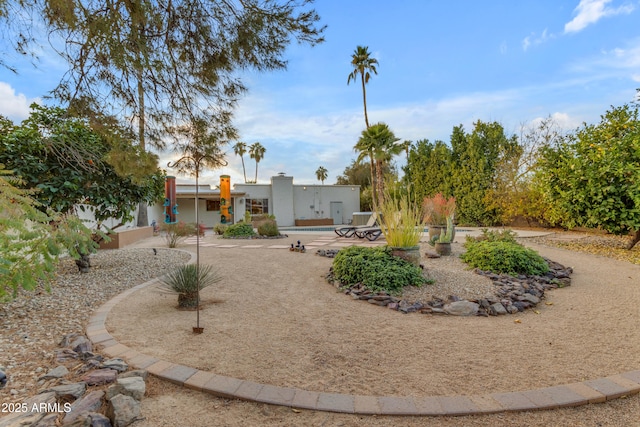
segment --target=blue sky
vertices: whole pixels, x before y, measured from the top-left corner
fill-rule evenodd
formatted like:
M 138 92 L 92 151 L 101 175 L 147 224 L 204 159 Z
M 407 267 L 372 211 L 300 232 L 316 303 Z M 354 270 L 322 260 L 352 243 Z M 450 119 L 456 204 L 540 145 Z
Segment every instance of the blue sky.
M 293 176 L 296 184 L 318 184 L 314 173 L 320 165 L 329 170 L 328 183 L 333 183 L 356 156 L 353 147 L 365 126 L 360 81 L 347 85 L 351 56 L 357 45 L 367 46 L 378 62 L 378 75 L 373 75 L 367 87 L 367 103 L 370 123 L 385 122 L 401 140 L 448 140 L 453 127 L 461 124 L 469 131 L 476 120 L 501 122 L 508 134 L 518 134 L 521 125 L 552 115 L 565 131 L 574 129 L 584 122 L 593 123 L 612 105 L 621 105 L 633 100 L 640 81 L 640 0 L 505 0 L 448 2 L 424 0 L 399 0 L 393 3 L 379 0 L 340 2 L 332 0 L 317 0 L 315 7 L 326 27 L 326 42 L 315 47 L 293 44 L 286 52 L 288 70 L 268 73 L 249 72 L 242 77 L 250 90 L 240 103 L 234 118 L 242 140 L 248 144 L 259 141 L 267 150 L 258 170 L 258 181 L 267 183 L 270 177 L 280 172 Z M 21 62 L 18 76 L 0 68 L 0 113 L 18 122 L 27 117 L 29 104 L 53 88 L 65 69 L 53 56 L 42 55 L 43 61 L 36 70 Z M 231 174 L 232 183 L 243 181 L 241 161 L 228 146 L 228 167 L 203 173 L 202 182 L 216 184 L 219 174 Z M 251 179 L 255 172 L 255 162 L 246 156 L 247 177 Z M 162 165 L 166 165 L 169 155 L 162 155 Z M 403 156 L 396 159 L 399 166 L 403 165 Z

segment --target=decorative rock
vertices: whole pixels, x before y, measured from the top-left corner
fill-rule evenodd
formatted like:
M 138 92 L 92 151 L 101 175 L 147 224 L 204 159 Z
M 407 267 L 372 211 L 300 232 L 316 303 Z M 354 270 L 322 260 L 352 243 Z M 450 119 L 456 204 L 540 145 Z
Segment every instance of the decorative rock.
M 495 303 L 490 306 L 493 311 L 497 315 L 504 315 L 508 313 L 507 309 L 500 303 L 498 302 L 496 303 Z
M 479 305 L 470 301 L 455 301 L 444 305 L 444 311 L 448 314 L 458 316 L 469 316 L 476 315 L 478 312 Z
M 43 376 L 38 379 L 40 380 L 44 380 L 54 378 L 61 378 L 65 376 L 69 373 L 68 369 L 65 366 L 61 365 L 53 369 Z
M 57 397 L 61 399 L 68 399 L 71 397 L 75 400 L 84 394 L 86 390 L 86 382 L 77 382 L 79 383 L 74 383 L 56 386 L 43 391 L 42 393 L 47 392 L 54 392 Z
M 128 367 L 128 365 L 123 359 L 119 358 L 114 358 L 104 361 L 102 364 L 101 368 L 113 369 L 119 372 L 123 372 L 127 371 Z
M 6 371 L 4 367 L 0 366 L 0 389 L 4 388 L 6 386 L 7 380 Z
M 102 407 L 102 400 L 105 394 L 104 391 L 97 390 L 89 393 L 74 402 L 71 406 L 71 410 L 65 414 L 63 421 L 63 425 L 74 423 L 78 419 L 86 418 L 88 412 L 96 412 Z
M 32 424 L 32 427 L 47 427 L 54 426 L 58 425 L 57 422 L 59 415 L 58 413 L 45 413 L 41 415 L 44 415 L 39 421 L 34 424 Z
M 117 371 L 112 369 L 100 369 L 93 371 L 89 372 L 82 377 L 83 381 L 84 381 L 89 385 L 99 385 L 111 383 L 117 380 Z
M 148 376 L 148 371 L 140 369 L 138 370 L 133 370 L 125 372 L 119 375 L 119 379 L 123 378 L 136 377 L 140 377 L 144 380 L 146 380 Z
M 140 404 L 134 399 L 132 397 L 119 394 L 110 399 L 107 409 L 107 416 L 111 421 L 113 427 L 125 427 L 131 424 L 140 417 Z
M 529 293 L 525 293 L 520 297 L 521 301 L 525 301 L 530 302 L 530 303 L 535 305 L 539 303 L 540 301 L 541 300 L 537 297 Z
M 144 380 L 140 377 L 134 376 L 135 377 L 118 378 L 117 382 L 108 388 L 106 394 L 106 398 L 109 400 L 119 394 L 133 397 L 135 400 L 140 401 L 144 395 L 146 388 Z
M 88 352 L 92 351 L 92 345 L 90 341 L 83 335 L 77 334 L 69 334 L 64 337 L 60 343 L 60 347 L 65 347 L 70 348 L 77 353 Z

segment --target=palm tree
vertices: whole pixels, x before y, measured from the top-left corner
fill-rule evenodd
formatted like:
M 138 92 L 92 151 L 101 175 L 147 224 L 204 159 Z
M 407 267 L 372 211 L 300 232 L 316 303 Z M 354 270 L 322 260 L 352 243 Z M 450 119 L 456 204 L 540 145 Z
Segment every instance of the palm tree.
M 370 72 L 377 74 L 376 64 L 379 62 L 374 58 L 371 58 L 367 47 L 359 46 L 358 45 L 352 56 L 351 64 L 354 68 L 348 77 L 348 85 L 353 79 L 354 83 L 357 79 L 358 74 L 360 75 L 362 84 L 363 98 L 365 122 L 367 128 L 369 128 L 366 100 L 366 93 L 365 84 L 370 80 Z
M 317 179 L 321 181 L 322 185 L 324 184 L 324 180 L 326 180 L 328 175 L 328 170 L 322 166 L 321 166 L 315 171 Z
M 258 166 L 258 164 L 264 157 L 264 153 L 266 152 L 266 148 L 262 146 L 259 142 L 255 142 L 255 143 L 250 146 L 249 145 L 249 150 L 250 158 L 255 159 L 256 165 L 255 180 L 253 181 L 257 183 Z
M 372 184 L 372 194 L 376 194 L 378 203 L 381 203 L 384 189 L 384 182 L 383 169 L 385 164 L 391 160 L 393 156 L 402 152 L 404 148 L 402 144 L 397 144 L 398 139 L 385 123 L 377 123 L 362 132 L 362 136 L 354 147 L 355 150 L 360 152 L 357 161 L 360 161 L 368 156 L 370 160 Z
M 408 165 L 409 153 L 412 146 L 412 141 L 408 140 L 406 140 L 401 144 L 401 149 L 405 152 L 406 156 L 407 163 Z
M 245 164 L 244 161 L 243 156 L 247 151 L 247 147 L 246 143 L 242 142 L 238 142 L 233 146 L 234 152 L 235 154 L 240 156 L 242 161 L 243 172 L 244 176 L 244 182 L 247 183 Z

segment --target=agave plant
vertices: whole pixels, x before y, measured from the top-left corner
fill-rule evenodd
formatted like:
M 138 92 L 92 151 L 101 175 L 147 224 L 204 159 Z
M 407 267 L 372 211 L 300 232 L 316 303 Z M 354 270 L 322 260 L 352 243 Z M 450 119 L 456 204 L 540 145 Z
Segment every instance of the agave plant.
M 217 271 L 213 270 L 211 265 L 200 265 L 199 268 L 194 264 L 187 264 L 177 268 L 159 280 L 165 289 L 173 293 L 178 294 L 178 305 L 182 308 L 193 308 L 197 307 L 198 291 L 203 289 L 222 280 L 222 278 Z

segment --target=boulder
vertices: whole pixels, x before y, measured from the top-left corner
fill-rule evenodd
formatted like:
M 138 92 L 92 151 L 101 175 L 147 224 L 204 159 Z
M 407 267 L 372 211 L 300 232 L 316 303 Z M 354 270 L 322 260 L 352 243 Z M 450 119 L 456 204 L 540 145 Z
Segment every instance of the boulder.
M 106 394 L 106 398 L 109 400 L 115 396 L 121 394 L 132 397 L 139 402 L 144 395 L 146 388 L 143 378 L 135 376 L 134 377 L 118 378 L 117 382 L 108 388 Z
M 479 305 L 476 303 L 464 300 L 462 301 L 455 301 L 444 305 L 443 309 L 446 313 L 450 315 L 461 316 L 475 316 L 478 312 Z
M 106 414 L 114 427 L 125 427 L 136 421 L 140 416 L 140 403 L 131 397 L 120 394 L 110 398 Z

